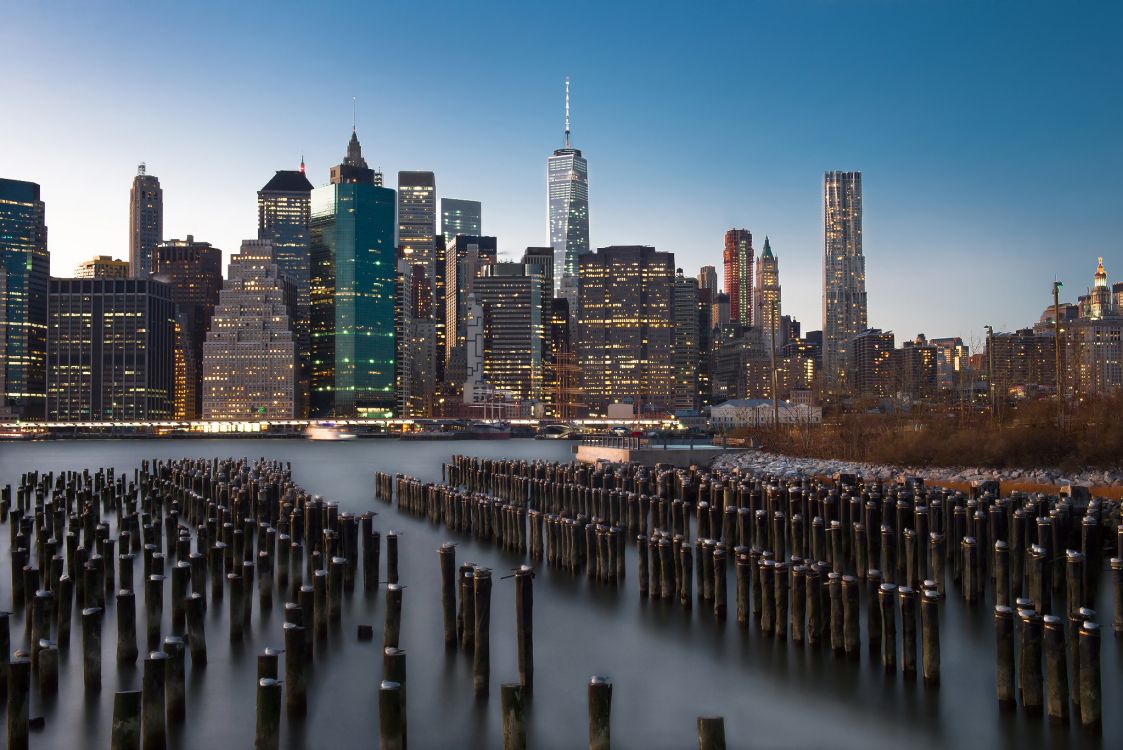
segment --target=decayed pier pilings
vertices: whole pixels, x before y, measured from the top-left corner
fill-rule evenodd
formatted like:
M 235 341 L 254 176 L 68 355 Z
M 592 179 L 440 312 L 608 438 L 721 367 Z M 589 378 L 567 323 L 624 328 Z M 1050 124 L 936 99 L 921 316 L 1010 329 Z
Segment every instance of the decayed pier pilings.
M 442 482 L 423 482 L 405 475 L 376 474 L 375 497 L 398 504 L 400 510 L 606 586 L 624 580 L 627 539 L 634 545 L 639 594 L 726 617 L 729 579 L 733 579 L 735 621 L 778 640 L 786 639 L 815 648 L 827 643 L 837 657 L 857 658 L 862 651 L 861 619 L 865 610 L 867 651 L 890 673 L 900 673 L 933 689 L 940 685 L 940 601 L 957 594 L 970 607 L 995 602 L 997 695 L 1000 707 L 1021 705 L 1028 714 L 1048 712 L 1053 721 L 1066 722 L 1071 712 L 1090 732 L 1100 731 L 1099 632 L 1093 605 L 1103 567 L 1112 573 L 1114 633 L 1123 632 L 1123 528 L 1116 529 L 1107 502 L 1095 498 L 1016 493 L 998 498 L 996 483 L 981 482 L 970 494 L 927 485 L 918 477 L 891 484 L 840 474 L 830 483 L 806 477 L 787 480 L 732 471 L 494 459 L 455 456 L 442 467 Z

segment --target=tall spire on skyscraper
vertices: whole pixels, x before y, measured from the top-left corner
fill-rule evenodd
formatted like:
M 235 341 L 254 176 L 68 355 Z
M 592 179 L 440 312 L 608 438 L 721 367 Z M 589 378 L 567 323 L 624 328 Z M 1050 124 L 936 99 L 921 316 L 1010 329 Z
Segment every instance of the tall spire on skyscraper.
M 564 148 L 570 148 L 570 109 L 569 90 L 570 80 L 569 76 L 566 76 L 565 83 L 565 141 Z

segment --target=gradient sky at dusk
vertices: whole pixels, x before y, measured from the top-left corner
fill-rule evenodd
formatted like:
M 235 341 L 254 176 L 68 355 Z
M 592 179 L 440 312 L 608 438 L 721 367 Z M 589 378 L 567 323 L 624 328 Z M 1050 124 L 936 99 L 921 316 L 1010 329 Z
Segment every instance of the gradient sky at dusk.
M 296 168 L 303 152 L 313 184 L 325 184 L 350 135 L 353 96 L 358 98 L 358 131 L 367 159 L 395 186 L 398 169 L 432 169 L 441 196 L 482 200 L 485 233 L 498 236 L 502 253 L 546 243 L 545 159 L 562 141 L 562 79 L 572 76 L 573 140 L 589 160 L 592 245 L 653 244 L 693 275 L 702 264 L 720 265 L 722 233 L 732 226 L 752 229 L 758 250 L 767 234 L 780 261 L 784 308 L 809 330 L 821 327 L 822 173 L 829 168 L 863 171 L 869 322 L 909 339 L 918 332 L 980 341 L 984 323 L 1008 330 L 1033 322 L 1047 303 L 1055 275 L 1071 300 L 1090 283 L 1097 256 L 1102 255 L 1112 281 L 1123 281 L 1119 223 L 1123 210 L 1123 66 L 1118 55 L 1123 3 L 916 0 L 701 3 L 516 2 L 190 3 L 8 1 L 0 14 L 0 176 L 37 181 L 43 186 L 54 275 L 69 275 L 78 262 L 97 253 L 127 257 L 128 190 L 138 162 L 145 161 L 165 190 L 165 237 L 196 236 L 229 252 L 256 233 L 256 192 L 278 168 Z

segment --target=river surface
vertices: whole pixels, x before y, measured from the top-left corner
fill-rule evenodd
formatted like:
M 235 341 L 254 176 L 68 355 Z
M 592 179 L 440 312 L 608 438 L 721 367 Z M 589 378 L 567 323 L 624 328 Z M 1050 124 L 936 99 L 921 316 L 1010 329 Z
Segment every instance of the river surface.
M 615 748 L 696 748 L 696 717 L 723 715 L 730 748 L 1118 748 L 1123 746 L 1123 650 L 1111 633 L 1111 596 L 1105 571 L 1097 603 L 1102 630 L 1103 738 L 1086 738 L 1077 724 L 1052 728 L 1045 719 L 999 712 L 995 698 L 993 600 L 969 609 L 955 593 L 941 603 L 942 686 L 931 690 L 898 674 L 888 675 L 868 655 L 863 622 L 861 661 L 848 661 L 789 641 L 776 641 L 736 625 L 730 591 L 730 619 L 721 624 L 701 605 L 686 613 L 676 604 L 639 598 L 634 551 L 629 547 L 626 582 L 615 588 L 540 565 L 534 585 L 535 687 L 528 711 L 529 748 L 578 748 L 587 746 L 586 684 L 592 674 L 612 680 L 612 737 Z M 401 646 L 408 654 L 408 739 L 410 748 L 501 748 L 499 683 L 517 681 L 513 582 L 499 577 L 525 560 L 373 500 L 373 475 L 377 470 L 439 481 L 441 464 L 454 454 L 571 461 L 572 443 L 534 440 L 430 442 L 359 440 L 333 443 L 259 439 L 169 440 L 152 439 L 0 443 L 0 485 L 19 483 L 21 471 L 74 470 L 111 466 L 130 475 L 144 458 L 207 457 L 262 457 L 292 462 L 294 480 L 349 512 L 377 511 L 376 528 L 400 533 L 400 579 L 405 586 Z M 282 717 L 282 748 L 370 748 L 378 745 L 377 690 L 381 675 L 381 636 L 385 589 L 366 595 L 360 581 L 344 606 L 342 628 L 317 650 L 309 687 L 309 714 L 299 724 Z M 208 666 L 198 671 L 187 665 L 187 724 L 169 728 L 170 748 L 247 748 L 253 746 L 256 656 L 265 646 L 282 647 L 282 597 L 276 596 L 273 611 L 261 616 L 255 596 L 252 635 L 233 647 L 227 638 L 226 608 L 207 607 Z M 46 728 L 32 732 L 32 748 L 108 748 L 113 691 L 140 688 L 140 667 L 119 669 L 115 663 L 116 623 L 111 601 L 103 629 L 103 688 L 88 696 L 82 685 L 80 621 L 75 620 L 69 654 L 61 655 L 59 696 L 44 705 L 33 687 L 31 716 L 45 716 Z M 458 543 L 456 562 L 470 561 L 493 569 L 490 698 L 477 701 L 472 692 L 471 655 L 444 650 L 437 549 L 445 540 Z M 12 649 L 23 647 L 23 618 L 12 616 Z M 0 580 L 0 604 L 11 603 L 8 564 Z M 374 641 L 357 641 L 356 625 L 374 624 Z M 143 605 L 138 600 L 138 635 L 143 649 Z M 4 528 L 0 550 L 7 564 L 8 532 Z

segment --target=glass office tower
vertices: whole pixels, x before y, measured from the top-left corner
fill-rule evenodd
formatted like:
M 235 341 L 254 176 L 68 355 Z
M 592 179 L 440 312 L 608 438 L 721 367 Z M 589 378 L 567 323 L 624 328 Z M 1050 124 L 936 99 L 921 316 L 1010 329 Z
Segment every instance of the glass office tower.
M 4 268 L 0 282 L 0 418 L 43 419 L 45 412 L 45 383 L 49 273 L 49 258 L 44 204 L 40 197 L 40 186 L 36 183 L 0 178 L 0 264 Z
M 312 190 L 311 247 L 311 336 L 312 342 L 311 417 L 391 417 L 395 404 L 394 379 L 395 227 L 396 191 L 373 184 L 373 173 L 360 181 L 342 181 Z M 356 138 L 348 153 L 352 161 L 361 160 Z M 333 177 L 346 178 L 345 170 L 333 167 Z

